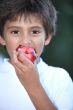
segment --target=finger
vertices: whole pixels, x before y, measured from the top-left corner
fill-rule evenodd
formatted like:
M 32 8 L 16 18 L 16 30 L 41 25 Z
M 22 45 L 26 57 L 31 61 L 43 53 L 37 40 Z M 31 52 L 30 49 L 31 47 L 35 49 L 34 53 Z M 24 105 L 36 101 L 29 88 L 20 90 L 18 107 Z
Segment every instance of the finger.
M 28 65 L 33 63 L 27 58 L 25 53 L 21 51 L 19 51 L 18 56 L 18 60 L 25 65 Z
M 11 61 L 11 62 L 14 66 L 16 69 L 16 70 L 20 71 L 24 69 L 26 67 L 22 64 L 24 63 L 22 63 L 18 60 L 16 55 L 13 55 L 13 57 Z
M 19 69 L 17 65 L 14 65 L 17 76 L 20 76 L 18 77 L 22 76 L 22 72 L 20 68 Z

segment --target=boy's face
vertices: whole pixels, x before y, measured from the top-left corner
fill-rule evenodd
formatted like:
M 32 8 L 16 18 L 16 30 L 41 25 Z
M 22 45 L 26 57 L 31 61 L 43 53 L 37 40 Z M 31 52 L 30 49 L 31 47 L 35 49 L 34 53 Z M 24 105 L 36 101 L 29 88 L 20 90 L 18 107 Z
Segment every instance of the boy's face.
M 43 50 L 44 45 L 47 45 L 50 41 L 51 37 L 50 34 L 46 40 L 45 41 L 46 36 L 44 28 L 41 22 L 37 16 L 31 16 L 27 19 L 28 18 L 24 19 L 24 16 L 20 17 L 16 17 L 18 18 L 12 21 L 7 21 L 4 27 L 4 34 L 3 32 L 4 38 L 0 37 L 1 41 L 1 44 L 5 44 L 9 55 L 11 57 L 13 53 L 14 49 L 15 51 L 16 49 L 19 45 L 30 46 L 35 49 L 37 56 L 40 56 Z

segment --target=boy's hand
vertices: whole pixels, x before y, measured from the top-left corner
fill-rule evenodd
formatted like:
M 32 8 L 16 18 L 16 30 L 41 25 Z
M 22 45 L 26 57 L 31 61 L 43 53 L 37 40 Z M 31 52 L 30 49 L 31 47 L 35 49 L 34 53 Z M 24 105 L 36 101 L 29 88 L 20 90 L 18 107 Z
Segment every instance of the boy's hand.
M 36 59 L 36 55 L 34 49 L 31 47 L 20 45 L 16 48 L 17 56 L 17 58 L 18 62 L 15 66 L 17 73 L 20 73 L 18 74 L 17 74 L 22 84 L 26 86 L 25 87 L 31 86 L 29 85 L 32 84 L 34 81 L 34 85 L 35 84 L 37 77 L 38 73 L 37 72 L 34 64 L 31 63 L 35 63 L 34 62 Z
M 35 90 L 34 86 L 35 88 L 38 81 L 39 82 L 38 72 L 36 66 L 36 64 L 34 64 L 24 55 L 25 53 L 21 51 L 17 51 L 19 52 L 14 52 L 14 54 L 11 59 L 11 62 L 14 66 L 18 77 L 20 81 L 27 90 L 27 88 L 31 89 L 33 87 Z M 19 56 L 19 60 L 20 58 L 22 62 L 19 61 L 17 57 L 18 54 Z

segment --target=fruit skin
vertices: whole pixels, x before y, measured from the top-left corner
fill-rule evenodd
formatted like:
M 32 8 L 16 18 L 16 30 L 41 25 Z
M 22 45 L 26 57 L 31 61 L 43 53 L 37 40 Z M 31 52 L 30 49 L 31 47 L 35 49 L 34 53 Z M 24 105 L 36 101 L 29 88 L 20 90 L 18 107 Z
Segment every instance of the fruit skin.
M 36 57 L 35 52 L 33 48 L 28 46 L 19 45 L 16 49 L 16 51 L 20 51 L 24 53 L 25 57 L 27 57 L 31 62 L 32 60 L 33 64 L 36 59 Z M 22 59 L 20 59 L 19 55 L 20 57 L 19 52 L 17 56 L 17 57 L 20 62 L 23 62 Z

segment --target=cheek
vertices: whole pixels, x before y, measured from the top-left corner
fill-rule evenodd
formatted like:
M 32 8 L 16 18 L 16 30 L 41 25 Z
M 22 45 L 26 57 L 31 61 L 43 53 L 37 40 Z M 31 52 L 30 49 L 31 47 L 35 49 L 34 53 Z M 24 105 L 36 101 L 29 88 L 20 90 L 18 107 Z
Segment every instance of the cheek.
M 41 53 L 42 53 L 44 46 L 44 42 L 40 42 L 40 44 L 39 49 Z
M 17 42 L 16 42 L 13 40 L 8 39 L 7 41 L 6 39 L 6 48 L 9 55 L 10 56 L 11 56 L 13 52 L 16 48 L 17 46 Z
M 40 56 L 42 53 L 44 46 L 44 40 L 39 40 L 37 44 L 36 42 L 36 50 L 38 55 Z

